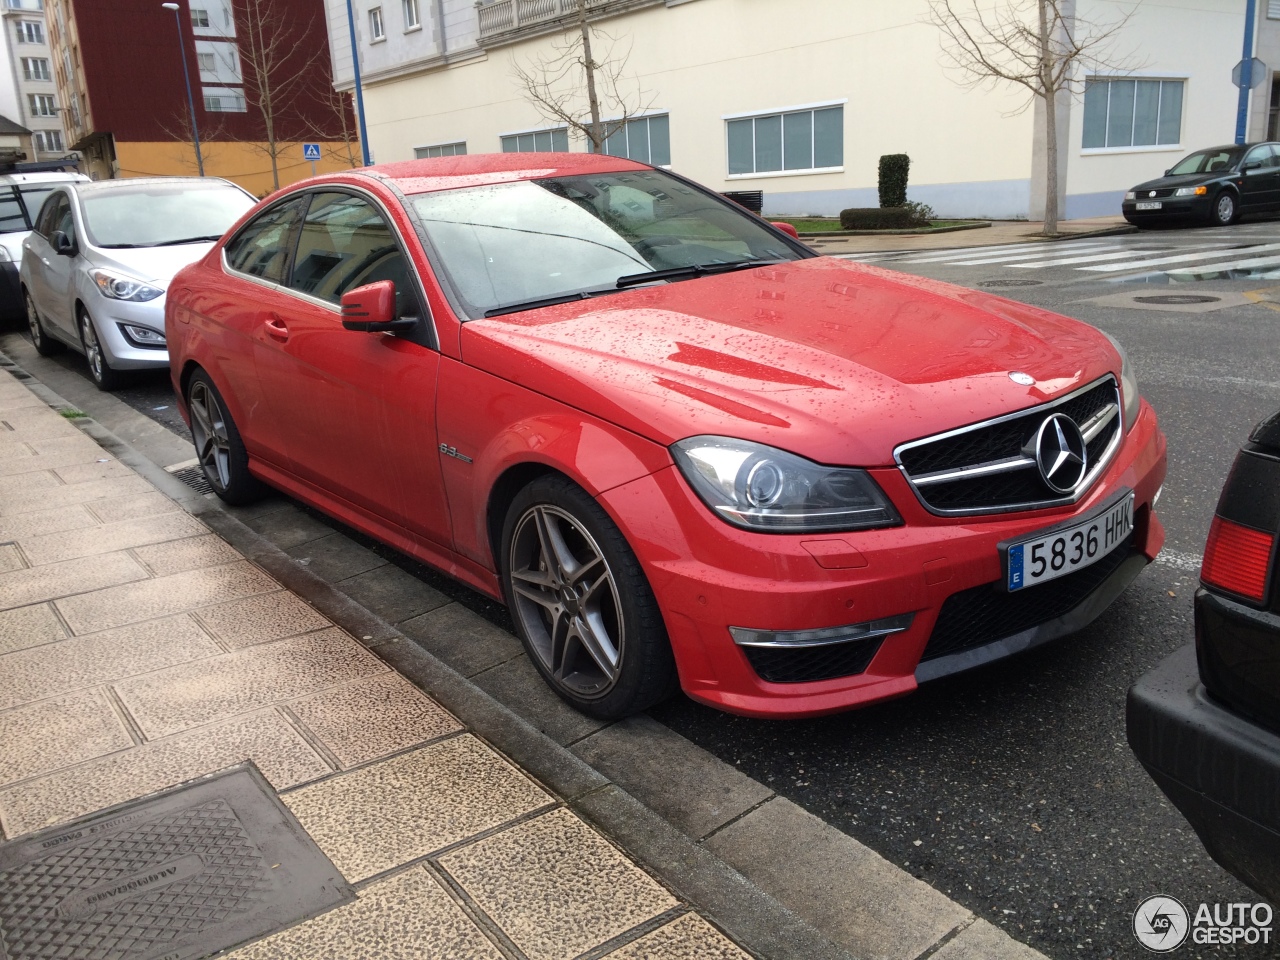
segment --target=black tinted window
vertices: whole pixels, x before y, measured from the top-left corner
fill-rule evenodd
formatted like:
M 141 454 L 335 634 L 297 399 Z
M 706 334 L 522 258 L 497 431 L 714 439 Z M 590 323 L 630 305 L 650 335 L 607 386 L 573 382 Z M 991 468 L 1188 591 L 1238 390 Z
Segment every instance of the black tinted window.
M 337 192 L 314 194 L 301 232 L 290 284 L 296 290 L 336 304 L 347 291 L 366 284 L 391 279 L 396 285 L 398 314 L 402 316 L 418 315 L 417 300 L 406 262 L 390 226 L 379 210 L 361 197 Z
M 23 231 L 27 230 L 27 223 L 18 198 L 12 188 L 0 188 L 0 233 L 10 233 Z
M 299 198 L 267 210 L 249 222 L 226 246 L 225 253 L 229 266 L 235 270 L 275 282 L 283 282 L 289 259 L 296 237 L 305 198 Z
M 22 201 L 28 215 L 30 223 L 34 225 L 36 222 L 43 204 L 48 197 L 52 193 L 54 188 L 50 186 L 43 187 L 23 187 L 19 188 Z

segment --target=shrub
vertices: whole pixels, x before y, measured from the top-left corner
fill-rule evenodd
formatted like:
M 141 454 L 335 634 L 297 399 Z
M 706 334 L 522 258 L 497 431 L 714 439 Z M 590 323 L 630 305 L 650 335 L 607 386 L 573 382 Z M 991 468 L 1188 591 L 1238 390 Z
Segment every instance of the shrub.
M 885 208 L 902 207 L 906 202 L 910 160 L 907 154 L 882 155 L 879 160 L 878 194 L 880 207 Z
M 936 215 L 932 208 L 928 205 L 923 203 L 912 201 L 908 201 L 903 205 L 912 217 L 913 225 L 928 225 L 932 220 L 936 219 Z
M 866 208 L 852 208 L 841 211 L 840 218 L 842 228 L 848 230 L 906 229 L 915 225 L 910 212 L 906 207 L 896 207 Z

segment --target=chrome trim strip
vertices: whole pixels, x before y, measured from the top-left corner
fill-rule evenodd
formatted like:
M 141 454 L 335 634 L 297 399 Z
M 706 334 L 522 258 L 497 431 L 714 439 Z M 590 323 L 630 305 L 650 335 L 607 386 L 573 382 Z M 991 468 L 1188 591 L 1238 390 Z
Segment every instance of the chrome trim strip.
M 1033 457 L 1020 457 L 988 462 L 971 467 L 953 469 L 921 475 L 913 479 L 916 486 L 924 486 L 957 480 L 997 474 L 1033 467 L 1037 464 Z
M 1118 405 L 1109 405 L 1084 424 L 1079 425 L 1083 438 L 1087 444 L 1097 437 L 1111 420 L 1120 413 Z
M 784 635 L 788 633 L 803 633 L 811 631 L 771 631 L 729 627 L 735 644 L 742 647 L 782 649 L 802 649 L 823 646 L 832 646 L 877 637 L 886 636 L 909 629 L 914 619 L 914 614 L 907 614 L 843 628 L 820 628 L 828 630 L 845 630 L 854 631 L 861 627 L 867 627 L 865 631 L 845 636 L 823 639 L 792 641 L 783 640 L 767 641 L 741 641 L 732 631 L 737 630 L 748 630 L 752 633 L 774 633 Z M 878 628 L 875 624 L 885 624 Z

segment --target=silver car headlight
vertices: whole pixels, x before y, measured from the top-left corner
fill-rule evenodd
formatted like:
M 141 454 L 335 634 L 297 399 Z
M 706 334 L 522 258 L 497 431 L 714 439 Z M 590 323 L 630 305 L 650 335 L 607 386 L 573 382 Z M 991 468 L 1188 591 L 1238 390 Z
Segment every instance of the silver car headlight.
M 754 442 L 715 436 L 698 436 L 679 441 L 670 448 L 678 467 L 698 495 L 717 515 L 733 525 L 757 531 L 783 533 L 854 530 L 894 525 L 902 522 L 895 508 L 867 473 L 859 469 L 821 465 L 785 451 Z
M 150 301 L 162 295 L 164 290 L 125 275 L 95 268 L 89 273 L 101 294 L 111 299 L 140 302 Z
M 1140 396 L 1138 384 L 1125 348 L 1113 336 L 1104 333 L 1120 355 L 1121 361 L 1121 370 L 1120 377 L 1123 407 L 1124 425 L 1126 432 L 1131 429 L 1136 420 L 1140 405 Z
M 1136 191 L 1132 191 L 1127 191 L 1124 195 L 1124 200 L 1136 200 Z

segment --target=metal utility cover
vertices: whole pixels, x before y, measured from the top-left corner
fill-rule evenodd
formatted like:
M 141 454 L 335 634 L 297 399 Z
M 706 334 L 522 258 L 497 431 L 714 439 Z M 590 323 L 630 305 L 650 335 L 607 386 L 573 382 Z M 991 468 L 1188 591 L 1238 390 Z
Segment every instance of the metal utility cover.
M 327 857 L 316 846 L 253 764 L 243 764 L 204 780 L 0 845 L 0 960 L 181 960 L 203 957 L 281 929 L 353 899 L 353 891 Z

